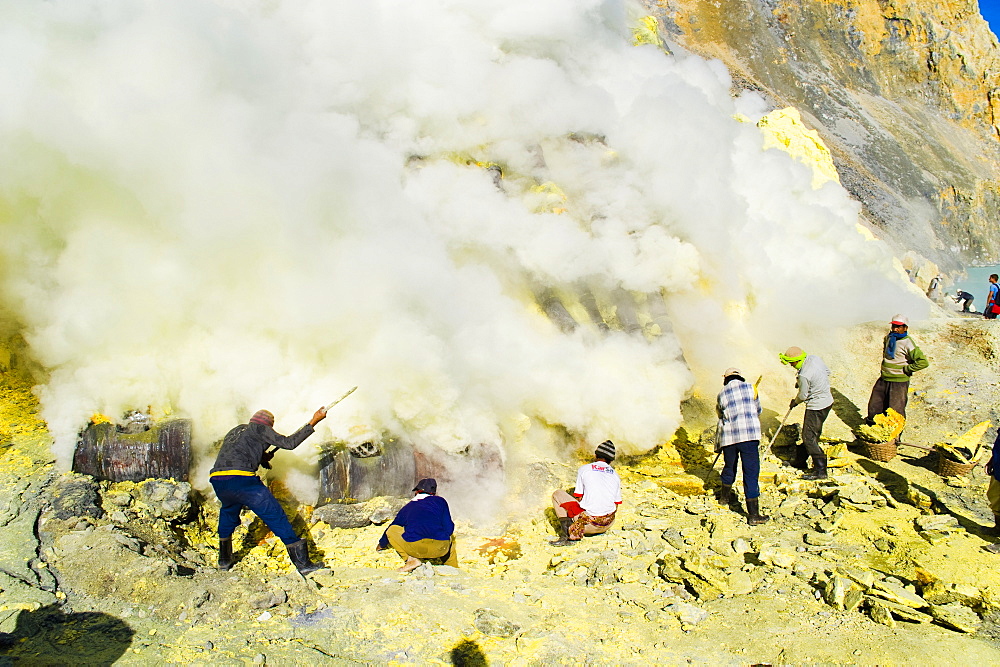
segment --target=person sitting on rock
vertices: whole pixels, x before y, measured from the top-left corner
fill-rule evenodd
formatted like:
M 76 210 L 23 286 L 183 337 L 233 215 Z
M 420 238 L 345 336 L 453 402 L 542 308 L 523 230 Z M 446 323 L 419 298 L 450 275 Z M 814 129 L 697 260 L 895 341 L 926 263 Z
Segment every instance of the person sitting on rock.
M 260 464 L 267 468 L 274 453 L 266 451 L 271 446 L 292 451 L 314 432 L 315 425 L 326 417 L 326 409 L 320 408 L 314 414 L 310 421 L 290 436 L 279 435 L 273 428 L 274 415 L 266 410 L 258 410 L 247 423 L 236 426 L 227 433 L 210 474 L 210 481 L 221 504 L 218 526 L 219 542 L 219 570 L 229 570 L 233 565 L 232 536 L 240 521 L 240 513 L 245 506 L 259 517 L 265 524 L 285 545 L 292 563 L 301 574 L 307 574 L 324 567 L 309 560 L 307 542 L 298 536 L 276 498 L 255 473 Z
M 437 482 L 432 477 L 420 480 L 413 489 L 414 498 L 401 508 L 385 531 L 376 547 L 376 551 L 384 550 L 391 545 L 405 562 L 399 571 L 408 572 L 420 566 L 425 559 L 442 559 L 445 565 L 458 567 L 454 524 L 447 501 L 437 495 Z
M 730 367 L 723 373 L 724 387 L 717 400 L 717 411 L 720 419 L 719 432 L 716 441 L 716 451 L 721 451 L 724 459 L 724 467 L 721 475 L 722 485 L 718 498 L 721 505 L 728 505 L 731 499 L 732 486 L 735 481 L 738 461 L 742 460 L 744 492 L 749 525 L 764 524 L 770 518 L 759 513 L 759 489 L 760 460 L 759 447 L 761 432 L 759 417 L 762 409 L 753 386 L 745 381 L 739 369 Z
M 564 546 L 581 539 L 585 535 L 601 534 L 607 531 L 613 524 L 617 507 L 622 502 L 620 477 L 610 464 L 615 459 L 616 451 L 613 442 L 606 439 L 595 451 L 595 462 L 583 465 L 578 469 L 576 485 L 572 496 L 563 489 L 556 490 L 552 496 L 553 506 L 559 522 L 559 540 L 549 543 L 554 546 Z

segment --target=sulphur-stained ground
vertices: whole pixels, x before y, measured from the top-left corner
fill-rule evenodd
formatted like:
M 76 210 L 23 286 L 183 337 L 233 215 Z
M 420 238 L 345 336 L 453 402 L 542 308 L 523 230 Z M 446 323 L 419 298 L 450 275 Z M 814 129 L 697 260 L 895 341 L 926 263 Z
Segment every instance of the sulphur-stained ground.
M 547 544 L 555 535 L 545 508 L 552 487 L 570 484 L 577 461 L 536 461 L 522 480 L 511 474 L 511 489 L 537 503 L 486 524 L 458 523 L 459 568 L 428 564 L 402 575 L 395 552 L 373 550 L 399 499 L 377 499 L 350 510 L 374 523 L 355 528 L 334 527 L 346 508 L 286 506 L 309 531 L 314 555 L 328 567 L 303 579 L 291 568 L 281 545 L 247 514 L 236 536 L 237 564 L 229 573 L 215 570 L 215 502 L 173 479 L 113 484 L 52 469 L 44 425 L 34 417 L 29 384 L 12 365 L 0 374 L 0 478 L 0 664 L 688 664 L 987 664 L 1000 658 L 1000 557 L 986 552 L 992 516 L 985 502 L 986 477 L 981 468 L 961 477 L 943 478 L 935 452 L 905 446 L 887 463 L 869 459 L 851 435 L 867 400 L 884 326 L 873 324 L 849 330 L 823 355 L 833 370 L 836 404 L 826 433 L 831 479 L 810 483 L 786 463 L 794 417 L 764 457 L 762 509 L 773 518 L 765 526 L 747 526 L 739 496 L 730 508 L 716 503 L 705 405 L 686 405 L 688 421 L 673 442 L 643 457 L 619 460 L 624 502 L 613 530 L 561 549 Z M 998 421 L 992 410 L 1000 396 L 996 371 L 994 322 L 944 317 L 911 327 L 933 366 L 914 379 L 904 441 L 924 447 L 951 442 L 984 420 Z M 787 405 L 791 372 L 761 384 L 766 405 Z M 766 413 L 765 430 L 773 434 L 781 415 Z M 988 447 L 996 432 L 991 426 L 979 440 Z

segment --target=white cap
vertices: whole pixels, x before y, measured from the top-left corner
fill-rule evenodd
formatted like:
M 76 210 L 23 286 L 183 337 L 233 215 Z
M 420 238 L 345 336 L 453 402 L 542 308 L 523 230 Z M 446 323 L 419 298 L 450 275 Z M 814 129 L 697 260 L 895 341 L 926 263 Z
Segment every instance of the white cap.
M 723 374 L 724 379 L 729 377 L 735 375 L 742 377 L 741 371 L 738 368 L 732 367 L 726 370 Z
M 908 319 L 904 315 L 900 314 L 895 314 L 890 322 L 894 325 L 901 325 L 908 326 Z

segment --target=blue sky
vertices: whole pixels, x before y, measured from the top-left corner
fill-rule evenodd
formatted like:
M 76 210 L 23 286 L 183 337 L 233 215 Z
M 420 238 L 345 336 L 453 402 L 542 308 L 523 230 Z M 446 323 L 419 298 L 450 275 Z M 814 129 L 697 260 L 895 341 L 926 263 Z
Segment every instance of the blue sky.
M 1000 34 L 1000 0 L 979 0 L 980 13 L 989 24 L 994 34 Z

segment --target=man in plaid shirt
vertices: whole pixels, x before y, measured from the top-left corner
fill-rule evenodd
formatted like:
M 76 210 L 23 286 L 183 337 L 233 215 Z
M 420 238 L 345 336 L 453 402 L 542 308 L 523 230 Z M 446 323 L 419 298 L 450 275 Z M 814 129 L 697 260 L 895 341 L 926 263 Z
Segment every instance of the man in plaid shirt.
M 759 477 L 760 467 L 759 444 L 761 436 L 759 417 L 761 407 L 753 386 L 745 381 L 739 369 L 729 367 L 723 375 L 724 387 L 717 400 L 717 410 L 720 420 L 716 441 L 716 451 L 721 451 L 724 459 L 724 467 L 721 475 L 722 485 L 719 495 L 720 504 L 729 505 L 738 462 L 742 460 L 744 491 L 749 525 L 760 525 L 770 518 L 759 513 Z

